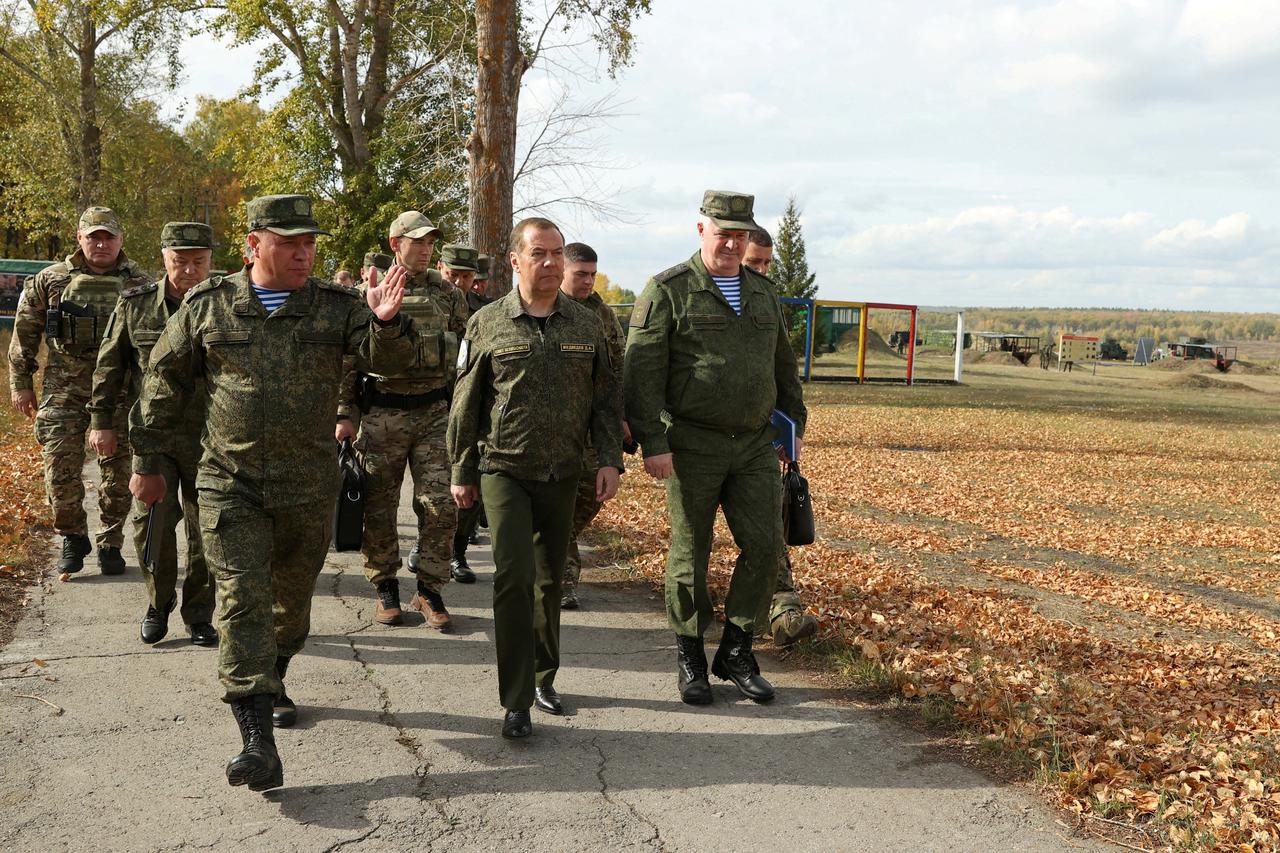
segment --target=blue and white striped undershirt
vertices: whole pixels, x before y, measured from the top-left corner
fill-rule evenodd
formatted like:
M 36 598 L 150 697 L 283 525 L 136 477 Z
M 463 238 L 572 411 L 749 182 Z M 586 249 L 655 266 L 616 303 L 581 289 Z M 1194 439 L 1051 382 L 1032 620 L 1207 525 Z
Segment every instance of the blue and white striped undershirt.
M 736 314 L 741 314 L 741 282 L 740 275 L 725 277 L 711 275 L 711 277 Z
M 263 288 L 253 284 L 252 286 L 253 290 L 266 309 L 268 314 L 272 313 L 284 303 L 293 291 L 291 290 L 279 290 Z

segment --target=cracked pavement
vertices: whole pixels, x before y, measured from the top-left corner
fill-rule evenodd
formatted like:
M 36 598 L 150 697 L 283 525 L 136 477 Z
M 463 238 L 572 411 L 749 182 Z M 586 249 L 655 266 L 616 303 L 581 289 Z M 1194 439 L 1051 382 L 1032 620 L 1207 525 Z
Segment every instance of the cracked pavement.
M 168 638 L 148 649 L 137 637 L 146 597 L 135 558 L 124 577 L 103 577 L 93 557 L 69 584 L 47 579 L 11 644 L 0 651 L 0 848 L 8 851 L 240 849 L 281 851 L 472 850 L 723 850 L 782 843 L 789 850 L 1059 850 L 1102 849 L 1071 834 L 1028 792 L 1000 785 L 929 748 L 923 737 L 870 711 L 844 705 L 774 658 L 762 657 L 762 668 L 780 689 L 777 702 L 757 707 L 715 680 L 716 703 L 703 709 L 682 705 L 675 690 L 674 647 L 658 596 L 641 583 L 585 583 L 582 609 L 563 614 L 562 667 L 557 683 L 570 714 L 560 719 L 534 712 L 534 736 L 521 743 L 502 740 L 492 642 L 491 569 L 485 545 L 471 550 L 479 583 L 444 589 L 456 628 L 449 636 L 427 630 L 418 614 L 406 610 L 407 626 L 390 628 L 372 623 L 373 598 L 358 555 L 331 553 L 315 592 L 310 641 L 289 670 L 289 693 L 300 706 L 299 726 L 276 733 L 285 768 L 285 788 L 263 795 L 226 785 L 222 766 L 240 745 L 234 721 L 220 698 L 214 651 L 191 646 L 175 614 Z M 405 488 L 400 521 L 401 548 L 410 548 L 415 528 Z M 408 573 L 402 573 L 403 599 L 412 594 Z

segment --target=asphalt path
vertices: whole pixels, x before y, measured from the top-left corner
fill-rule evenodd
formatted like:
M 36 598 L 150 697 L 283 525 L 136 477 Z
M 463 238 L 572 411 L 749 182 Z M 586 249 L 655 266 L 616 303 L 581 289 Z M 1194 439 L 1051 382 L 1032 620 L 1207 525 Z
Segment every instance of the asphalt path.
M 50 576 L 34 594 L 29 614 L 0 656 L 0 847 L 9 851 L 234 849 L 279 851 L 434 850 L 884 850 L 1027 851 L 1101 849 L 1098 843 L 1072 835 L 1031 793 L 997 783 L 929 746 L 921 735 L 834 696 L 776 659 L 762 655 L 762 668 L 780 689 L 776 702 L 757 706 L 716 680 L 714 705 L 686 707 L 676 695 L 673 642 L 658 596 L 643 583 L 586 583 L 582 610 L 564 613 L 559 687 L 570 713 L 560 718 L 534 712 L 534 735 L 521 743 L 502 740 L 493 648 L 492 569 L 485 544 L 471 551 L 480 582 L 444 590 L 456 631 L 443 636 L 420 623 L 391 628 L 372 623 L 374 600 L 357 555 L 331 553 L 315 591 L 311 640 L 289 670 L 290 694 L 301 708 L 297 727 L 276 732 L 285 768 L 285 787 L 264 795 L 226 785 L 222 767 L 239 746 L 238 732 L 216 682 L 215 651 L 191 646 L 175 612 L 169 637 L 150 648 L 137 638 L 146 598 L 135 558 L 124 576 L 102 577 L 91 556 L 84 571 L 65 584 Z M 400 542 L 410 548 L 414 532 L 412 514 L 402 499 Z M 401 589 L 407 605 L 412 583 L 405 574 Z

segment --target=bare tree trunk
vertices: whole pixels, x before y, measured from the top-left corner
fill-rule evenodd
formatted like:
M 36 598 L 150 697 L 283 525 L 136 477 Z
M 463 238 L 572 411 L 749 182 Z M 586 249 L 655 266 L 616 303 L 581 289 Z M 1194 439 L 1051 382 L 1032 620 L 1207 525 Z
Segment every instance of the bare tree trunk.
M 518 0 L 476 0 L 478 70 L 476 88 L 476 111 L 474 128 L 467 145 L 470 156 L 470 197 L 469 224 L 472 243 L 482 252 L 494 255 L 487 295 L 494 298 L 504 295 L 512 288 L 510 263 L 506 261 L 506 244 L 512 224 L 518 104 L 521 79 L 528 65 L 518 41 L 520 13 Z
M 101 133 L 97 120 L 97 97 L 96 64 L 97 32 L 89 5 L 82 5 L 80 9 L 81 15 L 81 35 L 77 52 L 79 61 L 80 83 L 80 151 L 79 207 L 81 211 L 95 203 L 101 174 Z

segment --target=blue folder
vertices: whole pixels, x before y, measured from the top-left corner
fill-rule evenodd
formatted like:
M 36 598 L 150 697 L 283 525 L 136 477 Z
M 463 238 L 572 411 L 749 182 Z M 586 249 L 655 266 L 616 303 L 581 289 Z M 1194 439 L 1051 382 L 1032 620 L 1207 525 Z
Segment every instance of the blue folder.
M 796 422 L 782 411 L 774 409 L 772 415 L 771 422 L 774 427 L 778 429 L 778 435 L 773 442 L 774 446 L 781 448 L 791 461 L 796 461 Z

